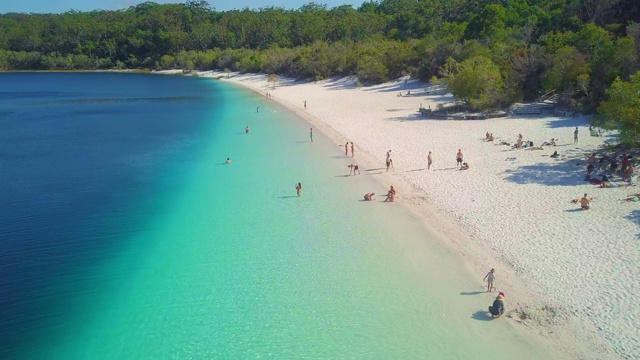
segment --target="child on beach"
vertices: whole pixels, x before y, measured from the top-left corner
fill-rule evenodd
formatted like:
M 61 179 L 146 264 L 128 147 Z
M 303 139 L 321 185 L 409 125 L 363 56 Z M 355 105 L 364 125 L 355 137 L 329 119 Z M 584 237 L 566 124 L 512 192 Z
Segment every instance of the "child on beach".
M 494 269 L 492 268 L 488 274 L 484 277 L 483 281 L 486 280 L 487 282 L 487 292 L 492 292 L 493 288 L 493 283 L 495 279 Z

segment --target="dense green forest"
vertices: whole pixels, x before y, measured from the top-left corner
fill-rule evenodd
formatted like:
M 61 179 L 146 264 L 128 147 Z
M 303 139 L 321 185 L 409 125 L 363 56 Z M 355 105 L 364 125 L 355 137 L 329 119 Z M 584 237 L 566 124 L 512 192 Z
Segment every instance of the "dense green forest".
M 640 0 L 382 0 L 378 2 L 366 2 L 356 9 L 348 5 L 329 9 L 322 4 L 310 3 L 296 10 L 273 7 L 222 12 L 215 11 L 205 1 L 190 1 L 183 4 L 159 4 L 148 2 L 120 11 L 69 12 L 62 14 L 0 14 L 0 69 L 12 70 L 141 68 L 152 69 L 226 69 L 230 71 L 270 73 L 305 79 L 321 79 L 339 75 L 356 75 L 362 84 L 373 84 L 408 75 L 418 79 L 441 81 L 448 85 L 456 96 L 476 108 L 492 108 L 523 100 L 531 100 L 551 91 L 559 93 L 564 104 L 581 111 L 594 112 L 606 98 L 614 81 L 628 82 L 640 68 Z

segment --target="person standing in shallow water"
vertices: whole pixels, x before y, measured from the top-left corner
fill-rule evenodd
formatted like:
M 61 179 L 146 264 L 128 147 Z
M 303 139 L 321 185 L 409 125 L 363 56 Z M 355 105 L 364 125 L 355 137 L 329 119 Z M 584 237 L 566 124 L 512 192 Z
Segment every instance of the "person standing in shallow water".
M 301 195 L 302 188 L 301 183 L 297 183 L 299 184 L 296 184 L 295 188 L 297 193 L 297 196 L 300 197 Z
M 307 102 L 308 101 L 304 100 L 304 109 L 308 108 L 307 107 Z
M 248 134 L 249 134 L 250 130 L 249 126 L 247 125 L 245 129 L 245 133 Z
M 577 126 L 574 131 L 574 144 L 577 144 L 578 142 L 578 135 L 579 131 Z
M 354 145 L 352 141 L 351 143 L 351 149 L 352 157 L 354 157 Z
M 314 129 L 310 128 L 310 132 L 309 137 L 310 135 L 310 141 L 313 142 L 313 130 Z
M 348 155 L 348 148 L 349 142 L 346 142 L 344 146 L 345 150 L 345 157 L 349 156 Z

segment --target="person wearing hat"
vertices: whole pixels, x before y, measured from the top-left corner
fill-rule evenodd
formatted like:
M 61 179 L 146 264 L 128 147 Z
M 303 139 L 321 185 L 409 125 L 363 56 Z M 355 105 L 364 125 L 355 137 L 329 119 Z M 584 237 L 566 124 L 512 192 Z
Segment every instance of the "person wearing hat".
M 504 305 L 505 292 L 501 291 L 500 290 L 499 294 L 495 300 L 494 299 L 493 305 L 488 308 L 490 313 L 492 317 L 498 318 L 502 316 L 505 310 Z

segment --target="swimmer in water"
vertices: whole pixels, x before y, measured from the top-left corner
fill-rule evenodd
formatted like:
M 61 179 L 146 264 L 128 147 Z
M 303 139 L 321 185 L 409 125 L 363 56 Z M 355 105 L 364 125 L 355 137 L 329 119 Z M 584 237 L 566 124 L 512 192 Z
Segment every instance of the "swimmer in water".
M 230 158 L 227 158 L 225 162 L 228 164 L 232 163 L 231 162 Z

